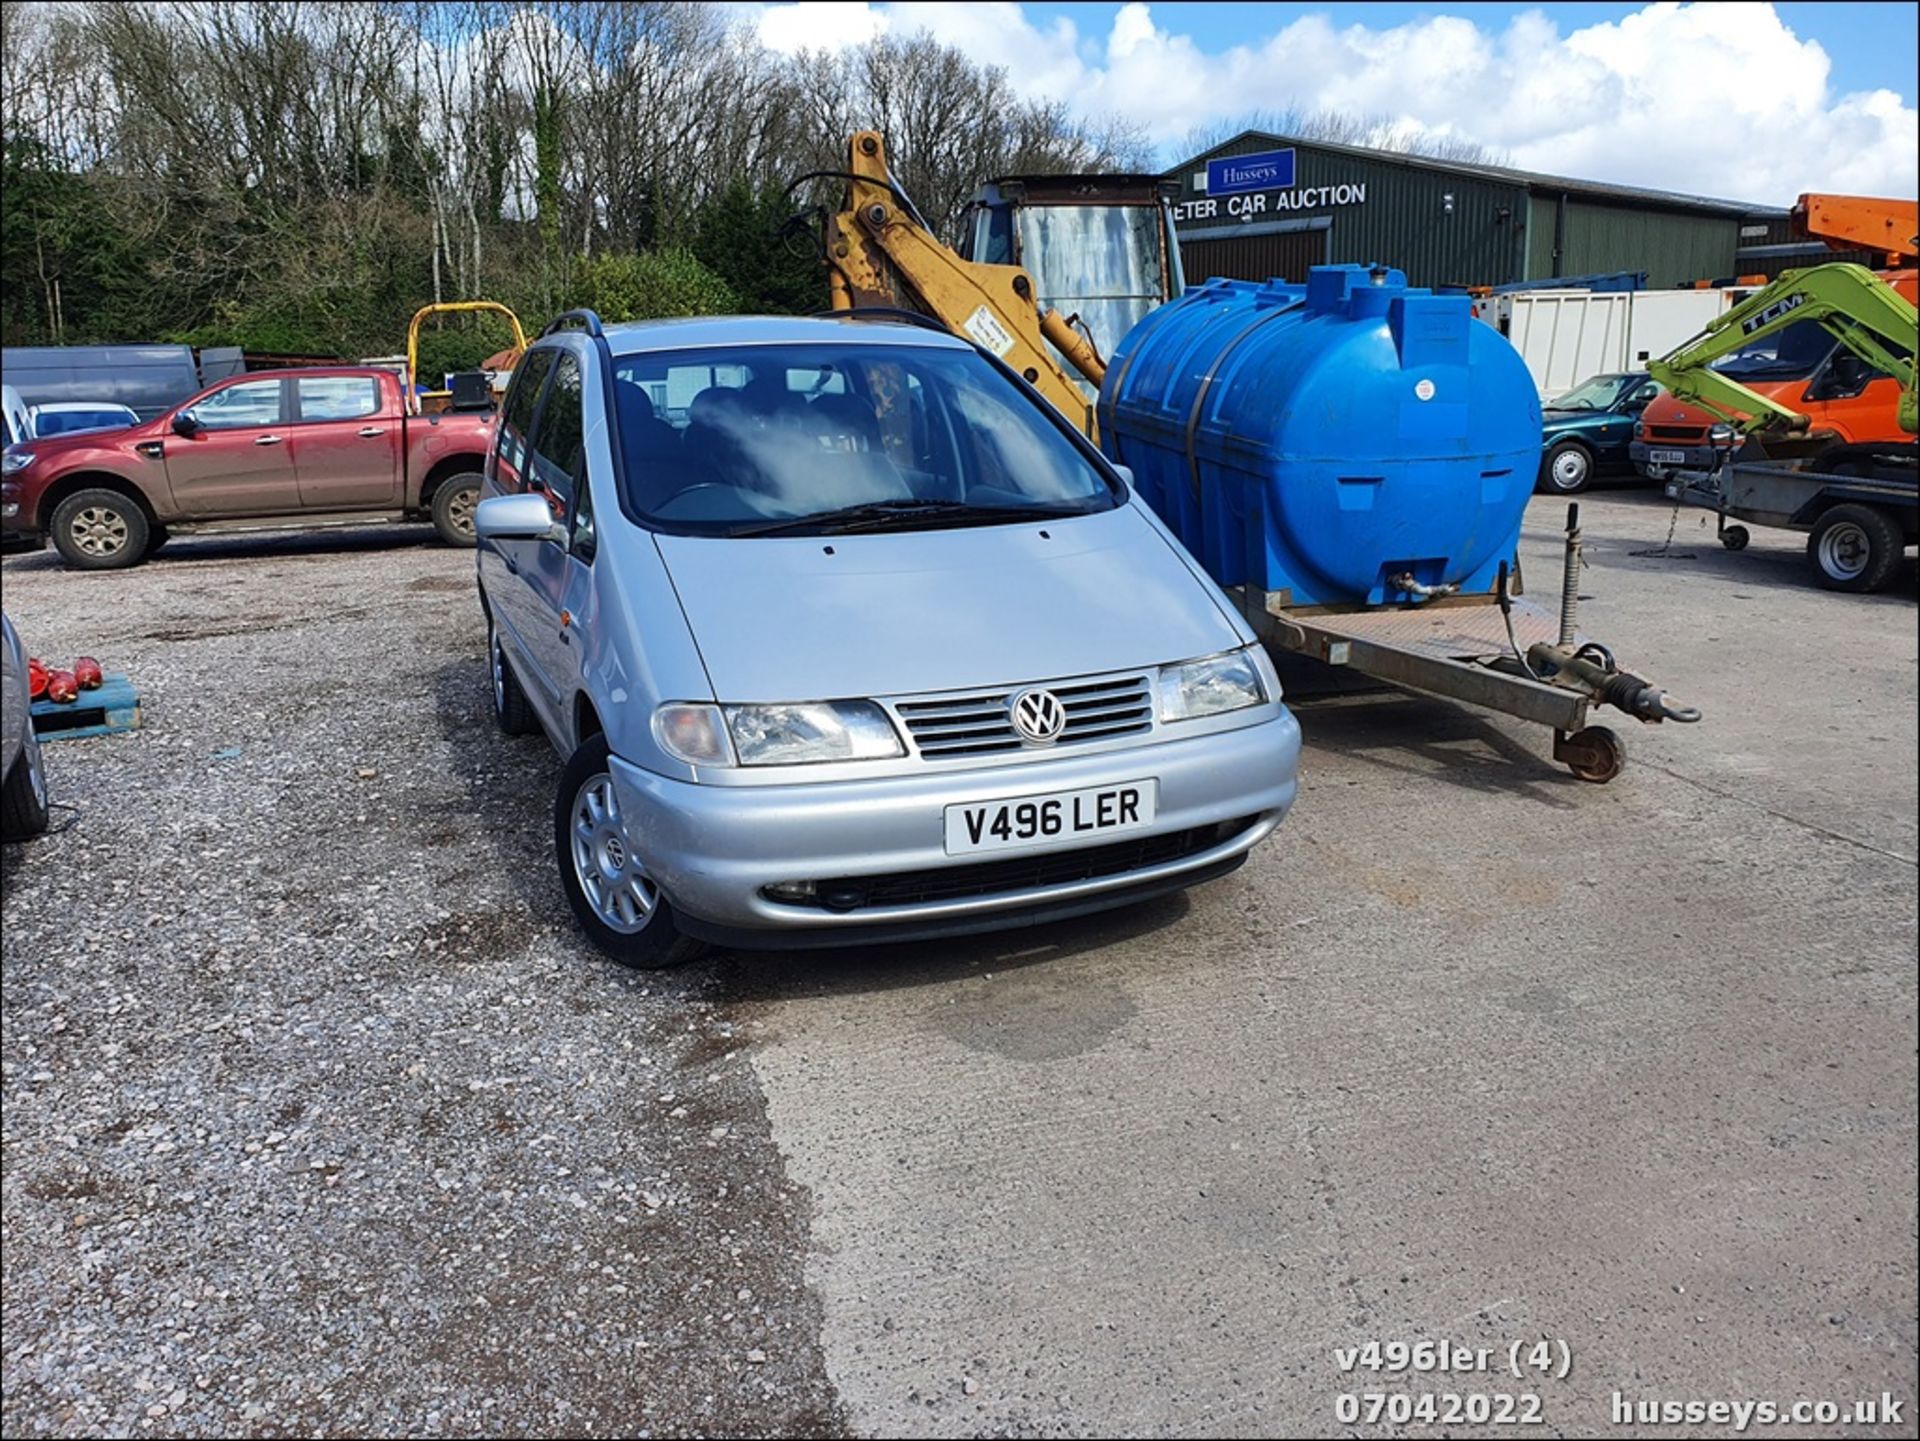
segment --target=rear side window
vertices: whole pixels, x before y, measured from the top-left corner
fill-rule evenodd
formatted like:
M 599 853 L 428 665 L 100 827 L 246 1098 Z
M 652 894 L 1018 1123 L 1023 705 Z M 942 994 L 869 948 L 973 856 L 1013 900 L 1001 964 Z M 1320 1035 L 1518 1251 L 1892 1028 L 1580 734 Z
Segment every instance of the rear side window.
M 496 479 L 501 486 L 516 490 L 523 489 L 527 457 L 527 441 L 542 388 L 553 363 L 554 351 L 537 350 L 527 354 L 519 366 L 498 424 Z
M 301 378 L 296 381 L 300 420 L 307 422 L 349 420 L 377 414 L 380 408 L 377 379 L 370 377 L 336 376 Z
M 562 354 L 555 363 L 553 379 L 534 436 L 530 479 L 537 480 L 546 490 L 558 515 L 564 515 L 573 494 L 575 480 L 582 474 L 584 443 L 584 417 L 580 368 L 574 356 Z
M 274 425 L 281 421 L 281 380 L 274 379 L 235 384 L 208 397 L 192 408 L 191 414 L 205 429 L 214 430 Z

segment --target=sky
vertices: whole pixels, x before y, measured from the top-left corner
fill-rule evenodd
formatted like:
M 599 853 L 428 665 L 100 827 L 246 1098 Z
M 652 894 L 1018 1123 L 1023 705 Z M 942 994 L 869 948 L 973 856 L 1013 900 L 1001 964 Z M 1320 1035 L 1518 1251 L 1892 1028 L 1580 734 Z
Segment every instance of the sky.
M 787 52 L 854 45 L 874 34 L 929 32 L 983 62 L 1004 67 L 1017 88 L 1034 98 L 1063 99 L 1084 119 L 1117 116 L 1141 126 L 1166 166 L 1187 158 L 1183 141 L 1194 129 L 1286 107 L 1377 115 L 1483 144 L 1523 169 L 1769 204 L 1787 204 L 1805 190 L 1913 197 L 1920 188 L 1917 7 L 1910 3 L 1401 4 L 1047 3 L 1013 0 L 801 0 L 741 6 L 769 46 Z

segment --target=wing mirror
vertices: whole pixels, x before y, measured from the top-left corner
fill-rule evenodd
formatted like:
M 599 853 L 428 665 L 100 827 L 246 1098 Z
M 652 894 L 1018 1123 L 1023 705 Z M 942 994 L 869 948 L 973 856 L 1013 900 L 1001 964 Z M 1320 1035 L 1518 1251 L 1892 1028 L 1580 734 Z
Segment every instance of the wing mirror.
M 1113 463 L 1110 468 L 1131 488 L 1134 484 L 1134 474 L 1131 467 L 1123 464 Z
M 183 437 L 190 438 L 203 429 L 201 424 L 189 411 L 183 411 L 172 416 L 171 427 L 175 433 Z
M 481 540 L 550 540 L 565 546 L 567 538 L 565 528 L 555 523 L 552 511 L 544 494 L 516 493 L 490 497 L 481 501 L 475 509 L 474 518 L 476 537 Z

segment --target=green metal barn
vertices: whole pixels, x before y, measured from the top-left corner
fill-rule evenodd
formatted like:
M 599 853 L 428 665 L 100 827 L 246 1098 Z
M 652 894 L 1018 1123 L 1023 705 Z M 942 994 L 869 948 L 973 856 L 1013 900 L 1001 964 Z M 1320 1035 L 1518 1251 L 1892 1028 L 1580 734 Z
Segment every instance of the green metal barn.
M 1484 286 L 1622 271 L 1646 273 L 1646 286 L 1664 288 L 1739 274 L 1741 246 L 1785 223 L 1785 209 L 1546 175 L 1497 166 L 1431 159 L 1249 131 L 1168 171 L 1178 190 L 1172 205 L 1188 283 L 1216 276 L 1302 280 L 1309 265 L 1381 262 L 1403 270 L 1414 285 Z

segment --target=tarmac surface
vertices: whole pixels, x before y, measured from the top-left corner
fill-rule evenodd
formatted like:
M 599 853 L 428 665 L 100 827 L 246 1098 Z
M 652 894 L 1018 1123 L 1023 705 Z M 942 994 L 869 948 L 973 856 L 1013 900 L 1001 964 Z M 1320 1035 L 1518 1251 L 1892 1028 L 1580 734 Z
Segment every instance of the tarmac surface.
M 1303 704 L 1304 786 L 1293 816 L 1241 871 L 1182 896 L 1087 920 L 968 941 L 823 953 L 721 955 L 674 975 L 634 978 L 596 959 L 568 924 L 548 850 L 552 752 L 490 728 L 469 559 L 409 533 L 183 542 L 126 575 L 71 576 L 44 554 L 6 562 L 6 607 L 37 654 L 85 650 L 135 675 L 149 706 L 141 734 L 49 748 L 55 791 L 80 810 L 64 833 L 5 852 L 4 1425 L 7 1434 L 832 1431 L 909 1435 L 1642 1434 L 1618 1408 L 1657 1402 L 1901 1401 L 1896 1424 L 1750 1425 L 1747 1434 L 1913 1435 L 1916 1397 L 1916 573 L 1876 598 L 1816 589 L 1796 535 L 1757 530 L 1747 552 L 1722 552 L 1701 512 L 1672 510 L 1644 490 L 1587 496 L 1586 631 L 1707 717 L 1696 727 L 1617 724 L 1632 748 L 1626 774 L 1597 788 L 1553 765 L 1546 732 L 1444 702 L 1379 695 Z M 1532 506 L 1523 555 L 1537 597 L 1557 574 L 1562 502 Z M 1479 1369 L 1374 1371 L 1366 1344 L 1426 1342 Z

